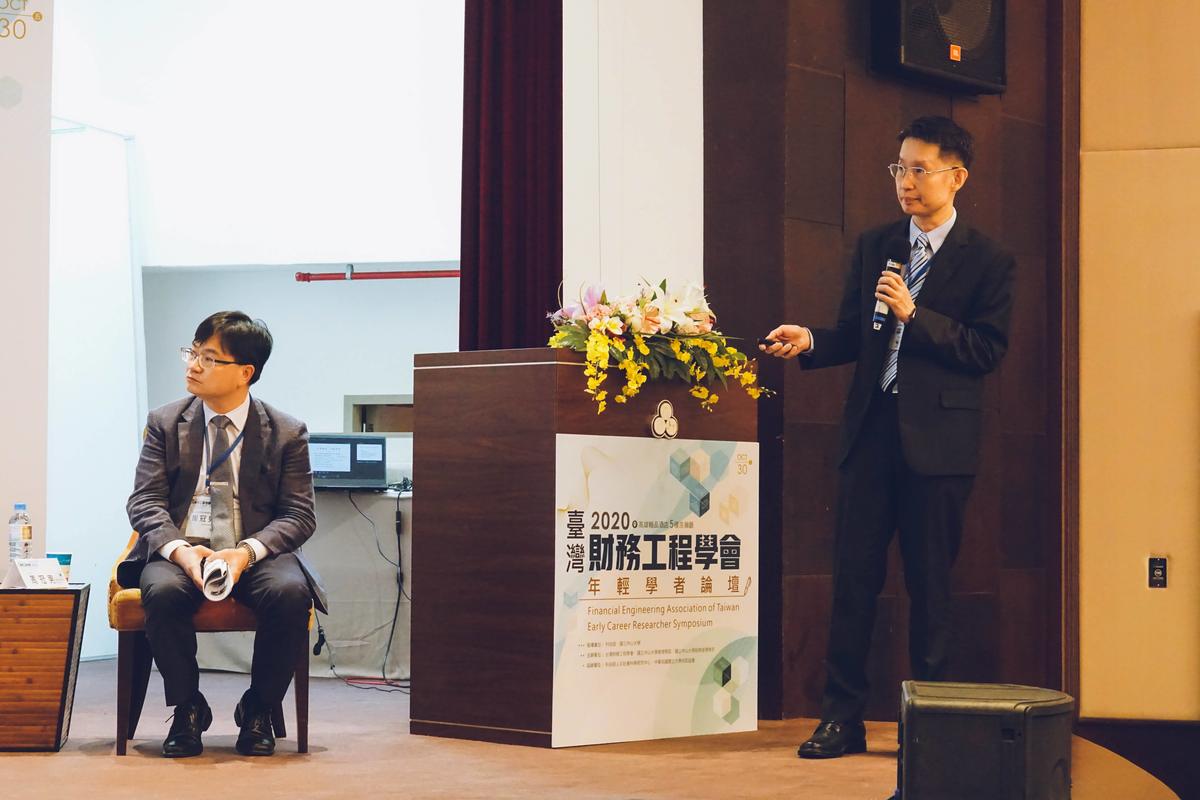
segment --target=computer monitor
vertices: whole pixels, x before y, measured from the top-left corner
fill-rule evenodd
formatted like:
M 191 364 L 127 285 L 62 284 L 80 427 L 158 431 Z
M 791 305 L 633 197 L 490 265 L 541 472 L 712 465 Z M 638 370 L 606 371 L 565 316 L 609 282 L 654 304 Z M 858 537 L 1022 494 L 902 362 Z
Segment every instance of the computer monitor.
M 350 489 L 383 490 L 387 488 L 386 469 L 386 437 L 374 434 L 335 433 L 314 433 L 309 436 L 309 451 L 315 489 Z

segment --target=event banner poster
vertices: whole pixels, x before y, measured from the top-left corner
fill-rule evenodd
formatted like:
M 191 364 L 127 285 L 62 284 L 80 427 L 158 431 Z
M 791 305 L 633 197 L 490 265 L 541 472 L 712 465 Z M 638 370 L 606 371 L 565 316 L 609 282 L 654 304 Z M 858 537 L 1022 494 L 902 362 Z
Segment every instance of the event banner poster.
M 756 730 L 757 724 L 758 590 L 758 443 L 559 434 L 556 449 L 556 572 L 552 743 L 553 747 Z

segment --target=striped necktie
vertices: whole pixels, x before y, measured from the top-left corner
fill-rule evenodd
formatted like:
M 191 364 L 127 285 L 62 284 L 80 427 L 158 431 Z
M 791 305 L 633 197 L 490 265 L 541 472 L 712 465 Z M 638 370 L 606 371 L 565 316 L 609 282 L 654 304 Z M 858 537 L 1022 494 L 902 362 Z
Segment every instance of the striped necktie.
M 905 281 L 915 303 L 927 275 L 932 255 L 928 246 L 928 239 L 925 233 L 919 233 L 913 244 L 909 263 L 905 272 Z M 897 391 L 896 382 L 898 371 L 898 354 L 904 328 L 904 323 L 897 321 L 892 343 L 889 344 L 884 366 L 879 379 L 879 385 L 885 391 Z
M 210 547 L 215 550 L 234 548 L 239 538 L 236 533 L 235 518 L 234 476 L 231 459 L 227 457 L 211 472 L 209 489 L 212 505 L 212 531 Z M 224 415 L 213 416 L 210 424 L 215 429 L 210 458 L 214 461 L 229 450 L 230 442 L 226 425 L 230 425 L 230 420 Z

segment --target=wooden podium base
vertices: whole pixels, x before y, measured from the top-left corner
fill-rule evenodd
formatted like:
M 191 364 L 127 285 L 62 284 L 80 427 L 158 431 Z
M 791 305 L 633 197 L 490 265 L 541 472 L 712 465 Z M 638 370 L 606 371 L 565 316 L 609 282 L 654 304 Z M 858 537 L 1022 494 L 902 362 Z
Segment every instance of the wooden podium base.
M 757 441 L 756 404 L 738 386 L 719 391 L 721 401 L 707 413 L 682 383 L 648 382 L 629 404 L 611 403 L 601 416 L 585 390 L 582 356 L 566 350 L 539 349 L 420 355 L 415 358 L 414 497 L 411 733 L 549 747 L 551 737 L 554 633 L 556 435 L 567 434 L 650 437 L 650 422 L 663 399 L 672 402 L 680 439 Z M 620 374 L 612 374 L 605 385 L 611 397 L 620 388 Z

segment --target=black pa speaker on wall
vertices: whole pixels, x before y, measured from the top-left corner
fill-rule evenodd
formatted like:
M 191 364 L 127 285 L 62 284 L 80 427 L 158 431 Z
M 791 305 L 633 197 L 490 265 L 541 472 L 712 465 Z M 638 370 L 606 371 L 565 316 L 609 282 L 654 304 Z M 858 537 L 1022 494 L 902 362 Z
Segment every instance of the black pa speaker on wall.
M 1069 695 L 1053 690 L 1018 685 L 951 683 L 904 681 L 901 688 L 900 743 L 897 780 L 899 800 L 1070 800 L 1070 754 L 1074 701 Z
M 939 88 L 972 93 L 1001 93 L 1006 87 L 1005 32 L 1006 0 L 871 0 L 871 68 L 878 72 L 912 78 Z

